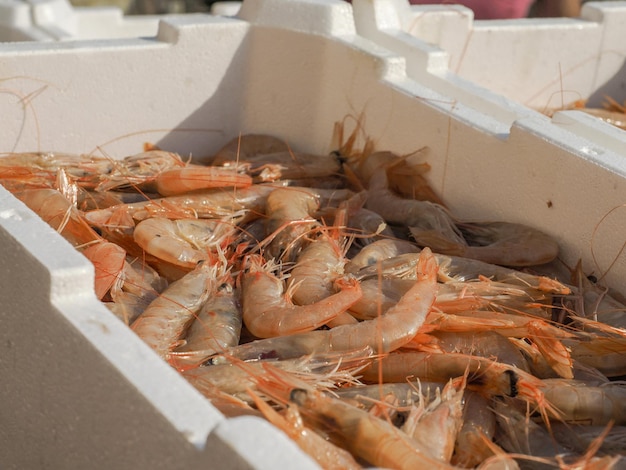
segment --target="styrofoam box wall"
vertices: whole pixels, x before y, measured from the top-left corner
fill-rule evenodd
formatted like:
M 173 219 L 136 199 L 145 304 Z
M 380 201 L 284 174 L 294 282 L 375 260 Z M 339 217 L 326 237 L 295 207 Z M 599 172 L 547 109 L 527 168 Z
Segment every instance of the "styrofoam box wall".
M 356 34 L 351 4 L 336 0 L 245 0 L 237 19 L 202 15 L 176 16 L 160 22 L 157 37 L 48 43 L 7 43 L 0 46 L 0 73 L 4 93 L 0 94 L 0 152 L 31 151 L 97 152 L 118 158 L 141 151 L 144 141 L 196 158 L 209 155 L 238 133 L 267 132 L 287 139 L 296 149 L 328 153 L 334 122 L 362 114 L 364 129 L 380 148 L 407 154 L 428 145 L 431 184 L 458 217 L 468 220 L 504 220 L 529 224 L 554 236 L 562 246 L 562 259 L 572 265 L 581 257 L 586 270 L 599 276 L 609 269 L 605 282 L 623 292 L 626 262 L 620 251 L 626 231 L 626 215 L 620 208 L 626 198 L 626 162 L 612 149 L 594 146 L 588 139 L 537 114 L 519 118 L 505 131 L 490 128 L 490 119 L 461 102 L 434 91 L 407 76 L 405 59 Z M 89 262 L 16 199 L 0 187 L 0 373 L 4 381 L 0 405 L 0 460 L 6 468 L 285 468 L 310 468 L 314 466 L 287 438 L 260 419 L 248 417 L 226 419 L 98 302 L 93 292 L 93 270 Z
M 160 15 L 149 15 L 125 16 L 121 8 L 112 6 L 100 7 L 75 7 L 67 0 L 0 0 L 0 42 L 31 41 L 53 41 L 79 39 L 98 39 L 140 37 L 154 37 L 157 32 Z
M 626 101 L 626 1 L 590 2 L 584 4 L 579 18 L 541 18 L 502 20 L 474 20 L 472 10 L 459 5 L 410 5 L 407 0 L 374 0 L 358 3 L 359 8 L 374 10 L 379 26 L 384 29 L 395 27 L 406 33 L 446 52 L 445 65 L 454 73 L 472 82 L 531 108 L 542 110 L 559 109 L 581 99 L 587 99 L 590 106 L 599 107 L 607 94 L 620 102 Z
M 589 105 L 595 100 L 594 95 L 610 94 L 619 101 L 626 100 L 626 75 L 624 67 L 626 54 L 626 2 L 584 5 L 586 14 L 603 21 L 595 22 L 563 18 L 540 20 L 534 19 L 471 21 L 473 14 L 469 9 L 454 5 L 411 6 L 407 0 L 352 0 L 357 33 L 406 58 L 407 76 L 455 101 L 461 102 L 483 116 L 479 123 L 486 131 L 507 135 L 512 124 L 520 118 L 536 118 L 556 94 L 566 105 L 566 94 L 570 99 L 591 98 Z M 565 110 L 557 112 L 552 124 L 586 137 L 594 149 L 610 149 L 626 158 L 626 133 L 582 112 Z M 542 110 L 533 109 L 533 100 L 524 99 L 514 93 L 536 92 L 537 86 L 546 94 L 539 99 Z M 565 83 L 559 73 L 560 64 L 568 76 Z M 458 54 L 464 66 L 454 65 Z M 477 77 L 465 71 L 476 71 Z

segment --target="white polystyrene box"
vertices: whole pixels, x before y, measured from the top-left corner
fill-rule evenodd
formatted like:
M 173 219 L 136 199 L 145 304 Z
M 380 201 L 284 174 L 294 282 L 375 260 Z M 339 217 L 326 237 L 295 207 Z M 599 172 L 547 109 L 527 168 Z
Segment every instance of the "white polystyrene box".
M 286 138 L 293 146 L 313 152 L 328 153 L 334 122 L 362 114 L 362 126 L 379 148 L 408 153 L 428 145 L 424 158 L 432 167 L 429 180 L 457 216 L 470 220 L 505 220 L 530 224 L 554 236 L 562 246 L 562 258 L 572 265 L 581 257 L 586 270 L 599 274 L 610 267 L 605 282 L 623 292 L 626 262 L 620 252 L 626 220 L 620 206 L 626 198 L 625 162 L 616 153 L 537 114 L 515 120 L 505 133 L 486 125 L 484 114 L 406 76 L 405 59 L 356 34 L 351 5 L 338 0 L 245 0 L 237 19 L 204 15 L 178 16 L 160 21 L 157 37 L 46 43 L 9 43 L 0 45 L 0 76 L 6 93 L 0 94 L 0 152 L 46 150 L 73 152 L 97 152 L 116 158 L 139 152 L 146 142 L 202 160 L 239 133 L 266 132 Z M 311 468 L 315 465 L 283 435 L 256 417 L 226 419 L 98 302 L 92 290 L 93 272 L 90 263 L 6 191 L 0 188 L 0 370 L 4 386 L 0 409 L 0 460 L 6 468 L 233 468 Z
M 69 0 L 0 0 L 0 42 L 37 41 L 51 41 L 85 39 L 101 39 L 135 37 L 154 37 L 157 32 L 159 19 L 165 17 L 157 15 L 125 15 L 122 9 L 116 6 L 86 7 L 74 7 Z
M 541 18 L 502 20 L 475 20 L 470 9 L 457 5 L 409 5 L 407 0 L 375 0 L 358 3 L 362 8 L 374 8 L 380 16 L 378 25 L 385 29 L 391 22 L 402 31 L 446 52 L 449 69 L 461 77 L 531 108 L 541 110 L 560 109 L 578 100 L 587 100 L 590 106 L 600 106 L 606 94 L 622 103 L 626 98 L 626 1 L 584 2 L 580 18 Z

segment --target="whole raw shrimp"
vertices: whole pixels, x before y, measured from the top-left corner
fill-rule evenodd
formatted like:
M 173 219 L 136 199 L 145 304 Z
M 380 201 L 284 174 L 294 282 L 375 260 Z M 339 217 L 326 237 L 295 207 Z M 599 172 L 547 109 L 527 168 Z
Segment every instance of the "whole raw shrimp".
M 242 310 L 230 271 L 226 263 L 213 265 L 217 272 L 214 276 L 215 282 L 210 286 L 211 292 L 208 299 L 199 311 L 188 329 L 184 338 L 184 343 L 170 355 L 180 364 L 184 362 L 185 366 L 202 364 L 210 355 L 222 352 L 227 348 L 235 346 L 239 343 L 242 325 Z
M 457 226 L 462 232 L 464 241 L 460 243 L 456 240 L 445 238 L 435 231 L 410 228 L 412 235 L 418 244 L 429 246 L 434 250 L 443 254 L 467 257 L 489 263 L 515 267 L 541 265 L 554 260 L 558 254 L 559 248 L 553 237 L 527 225 L 504 222 L 462 222 L 457 222 Z
M 131 329 L 162 358 L 169 362 L 171 358 L 171 353 L 180 343 L 182 337 L 195 315 L 206 301 L 211 291 L 208 287 L 214 280 L 213 276 L 214 272 L 209 263 L 200 263 L 195 269 L 176 281 L 170 284 L 146 309 L 131 325 Z
M 98 227 L 118 229 L 133 229 L 136 221 L 140 221 L 150 217 L 183 218 L 218 218 L 230 216 L 234 213 L 244 210 L 250 219 L 259 217 L 264 213 L 267 197 L 272 192 L 280 186 L 257 184 L 250 187 L 236 190 L 212 190 L 207 192 L 168 197 L 152 200 L 118 205 L 86 212 L 85 217 L 90 223 Z
M 378 418 L 352 405 L 326 395 L 318 391 L 302 389 L 294 389 L 291 393 L 291 400 L 316 419 L 332 424 L 332 431 L 340 435 L 348 450 L 354 455 L 377 467 L 403 469 L 425 468 L 440 469 L 447 469 L 452 468 L 449 464 L 433 456 L 431 450 L 392 425 L 387 420 Z
M 409 351 L 395 352 L 373 362 L 371 366 L 362 371 L 364 382 L 376 382 L 380 380 L 393 382 L 402 381 L 407 377 L 418 377 L 425 380 L 434 381 L 445 381 L 468 373 L 468 389 L 478 391 L 488 396 L 495 396 L 500 395 L 519 398 L 535 406 L 545 422 L 549 422 L 550 417 L 559 417 L 559 412 L 557 407 L 551 404 L 543 392 L 544 382 L 530 374 L 514 366 L 498 362 L 488 358 L 460 353 L 429 353 Z
M 399 301 L 383 315 L 375 319 L 354 324 L 338 326 L 329 330 L 320 330 L 299 334 L 259 340 L 232 348 L 225 352 L 225 357 L 234 357 L 244 360 L 257 359 L 272 354 L 278 357 L 293 357 L 314 352 L 337 351 L 345 351 L 368 347 L 383 353 L 398 349 L 410 341 L 424 321 L 435 299 L 437 288 L 436 282 L 437 272 L 437 265 L 430 250 L 424 249 L 417 267 L 417 280 Z M 214 363 L 222 362 L 224 358 L 215 357 L 210 360 Z
M 304 305 L 293 305 L 290 292 L 285 293 L 282 280 L 271 272 L 279 267 L 272 262 L 267 262 L 259 255 L 250 255 L 248 262 L 248 271 L 242 276 L 242 289 L 243 321 L 250 332 L 257 337 L 264 338 L 304 332 L 313 330 L 327 323 L 349 308 L 362 295 L 359 284 L 354 278 L 339 278 L 335 283 L 339 291 L 312 304 Z
M 307 427 L 304 423 L 298 407 L 295 403 L 289 404 L 283 414 L 279 413 L 255 393 L 250 391 L 252 397 L 257 408 L 262 412 L 266 419 L 284 432 L 307 454 L 319 463 L 324 469 L 349 470 L 355 470 L 363 468 L 350 453 L 327 440 L 313 430 Z
M 136 226 L 133 233 L 134 240 L 143 250 L 161 260 L 185 268 L 193 269 L 199 262 L 208 259 L 210 251 L 215 251 L 236 234 L 236 219 L 229 217 L 218 219 L 182 219 L 172 220 L 160 217 L 153 217 L 140 221 Z
M 320 224 L 312 215 L 320 208 L 320 198 L 314 190 L 302 187 L 279 188 L 268 196 L 266 208 L 267 223 L 267 232 L 270 239 L 269 244 L 266 249 L 268 258 L 280 258 L 285 256 L 288 261 L 299 252 L 305 242 L 303 237 Z
M 199 165 L 188 165 L 184 167 L 173 168 L 159 173 L 155 180 L 157 192 L 163 196 L 170 196 L 182 194 L 194 191 L 211 189 L 216 188 L 245 188 L 252 185 L 252 177 L 242 172 L 236 167 L 201 166 Z
M 588 385 L 584 382 L 577 380 L 555 379 L 543 379 L 542 389 L 547 399 L 560 411 L 562 421 L 592 425 L 605 425 L 612 422 L 616 425 L 626 425 L 626 385 L 622 382 L 610 382 L 599 385 Z

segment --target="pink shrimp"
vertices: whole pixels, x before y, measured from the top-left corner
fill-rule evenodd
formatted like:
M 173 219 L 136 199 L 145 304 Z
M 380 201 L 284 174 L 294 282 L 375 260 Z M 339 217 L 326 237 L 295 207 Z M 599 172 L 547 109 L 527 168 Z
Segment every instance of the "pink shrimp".
M 252 179 L 249 175 L 242 173 L 236 168 L 228 168 L 213 166 L 209 166 L 189 165 L 189 166 L 173 168 L 162 172 L 156 177 L 157 192 L 163 196 L 172 196 L 199 190 L 203 190 L 215 188 L 226 188 L 230 187 L 239 188 L 245 188 L 252 185 Z
M 278 266 L 271 262 L 266 262 L 259 255 L 253 255 L 249 258 L 248 267 L 248 272 L 244 274 L 242 281 L 243 294 L 242 298 L 243 310 L 243 321 L 252 334 L 258 337 L 265 338 L 310 331 L 323 325 L 348 309 L 361 295 L 360 287 L 357 281 L 349 278 L 336 280 L 338 292 L 313 304 L 298 306 L 294 305 L 291 300 L 291 294 L 283 292 L 283 281 L 271 272 Z
M 417 267 L 418 272 L 417 280 L 399 301 L 383 315 L 375 319 L 354 324 L 338 326 L 329 330 L 320 330 L 299 334 L 259 340 L 226 350 L 224 358 L 214 357 L 211 361 L 216 364 L 231 357 L 247 360 L 274 355 L 278 357 L 293 357 L 314 352 L 344 351 L 367 347 L 377 351 L 388 352 L 400 348 L 411 340 L 423 323 L 435 299 L 437 288 L 436 282 L 437 272 L 437 265 L 430 250 L 424 249 Z M 251 299 L 259 302 L 259 296 Z
M 132 330 L 162 358 L 168 362 L 171 358 L 171 353 L 180 342 L 184 333 L 198 311 L 206 301 L 210 293 L 207 286 L 213 279 L 209 263 L 200 263 L 195 269 L 168 286 L 162 294 L 154 300 L 138 318 L 131 325 Z

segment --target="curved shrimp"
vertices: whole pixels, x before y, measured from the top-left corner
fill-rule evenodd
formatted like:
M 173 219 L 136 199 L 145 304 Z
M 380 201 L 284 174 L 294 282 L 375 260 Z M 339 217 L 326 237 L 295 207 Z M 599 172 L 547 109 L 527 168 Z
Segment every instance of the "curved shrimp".
M 131 329 L 162 358 L 169 362 L 171 357 L 171 353 L 180 342 L 184 333 L 198 311 L 206 301 L 210 293 L 208 286 L 213 280 L 213 272 L 209 263 L 200 263 L 195 269 L 168 286 L 159 297 L 152 301 L 146 309 L 131 325 Z
M 283 293 L 283 281 L 271 272 L 277 266 L 271 262 L 265 262 L 263 258 L 258 255 L 252 255 L 249 259 L 249 270 L 242 277 L 242 289 L 243 321 L 250 332 L 257 337 L 266 338 L 314 330 L 330 321 L 349 308 L 361 295 L 360 286 L 356 280 L 349 278 L 338 279 L 335 284 L 340 291 L 313 304 L 297 306 L 292 303 L 290 293 Z
M 411 340 L 423 323 L 435 299 L 437 287 L 436 282 L 437 266 L 430 250 L 426 249 L 422 251 L 422 258 L 418 266 L 418 279 L 399 301 L 383 315 L 374 319 L 354 324 L 338 326 L 329 330 L 321 330 L 254 341 L 225 351 L 225 358 L 230 356 L 244 360 L 257 359 L 274 353 L 277 357 L 293 357 L 314 352 L 343 351 L 367 347 L 377 351 L 388 352 L 400 348 Z M 223 358 L 212 358 L 212 362 L 219 363 Z
M 302 187 L 278 188 L 268 196 L 266 208 L 267 222 L 267 232 L 272 237 L 267 248 L 268 257 L 278 258 L 286 254 L 288 258 L 298 253 L 304 244 L 303 236 L 320 223 L 312 216 L 320 207 L 319 196 L 314 190 Z
M 235 233 L 235 224 L 232 220 L 218 219 L 180 219 L 174 220 L 158 217 L 154 217 L 140 221 L 135 228 L 133 234 L 134 240 L 143 250 L 161 260 L 182 267 L 192 269 L 201 261 L 208 259 L 208 251 L 216 249 Z
M 345 250 L 343 243 L 327 230 L 321 230 L 320 235 L 306 246 L 297 257 L 296 264 L 290 271 L 289 285 L 293 287 L 292 299 L 296 304 L 303 305 L 315 303 L 335 293 L 335 281 L 344 275 L 344 265 L 346 261 L 344 256 Z

